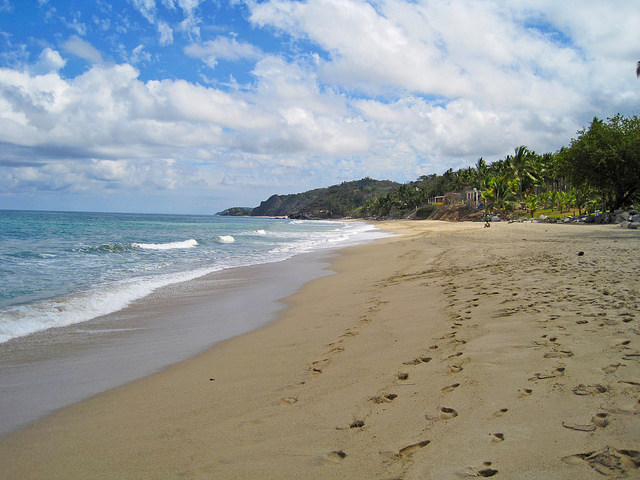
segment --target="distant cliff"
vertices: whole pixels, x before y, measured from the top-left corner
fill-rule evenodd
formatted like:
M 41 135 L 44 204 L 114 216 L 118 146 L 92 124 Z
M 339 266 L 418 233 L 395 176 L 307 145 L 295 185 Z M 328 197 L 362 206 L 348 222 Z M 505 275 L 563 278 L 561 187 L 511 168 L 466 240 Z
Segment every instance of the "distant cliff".
M 273 195 L 251 211 L 251 216 L 288 216 L 292 218 L 340 218 L 355 215 L 358 209 L 362 207 L 367 201 L 377 196 L 386 194 L 393 189 L 398 188 L 401 184 L 387 180 L 381 181 L 368 178 L 347 182 L 326 188 L 315 189 L 302 193 L 286 195 Z
M 253 207 L 232 207 L 220 212 L 216 213 L 216 215 L 225 216 L 250 216 L 253 210 Z

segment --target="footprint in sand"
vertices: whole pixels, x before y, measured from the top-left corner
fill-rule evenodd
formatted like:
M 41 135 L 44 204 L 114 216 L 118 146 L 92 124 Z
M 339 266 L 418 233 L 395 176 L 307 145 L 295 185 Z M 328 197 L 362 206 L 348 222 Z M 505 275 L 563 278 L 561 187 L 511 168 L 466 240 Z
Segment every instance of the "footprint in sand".
M 585 432 L 592 432 L 596 430 L 597 429 L 596 425 L 590 424 L 579 424 L 572 422 L 562 422 L 563 427 L 573 430 Z
M 602 475 L 618 478 L 625 478 L 640 467 L 640 452 L 634 450 L 618 449 L 610 446 L 606 446 L 601 450 L 567 456 L 562 458 L 562 461 L 570 465 L 580 465 L 585 463 Z
M 455 384 L 450 385 L 443 388 L 440 390 L 444 393 L 448 393 L 454 390 L 461 385 L 459 383 L 455 383 Z
M 473 467 L 468 467 L 462 471 L 458 472 L 458 476 L 463 477 L 491 477 L 497 474 L 498 470 L 491 468 L 492 462 L 484 462 L 481 466 L 477 468 Z
M 409 361 L 403 362 L 404 365 L 416 365 L 430 362 L 432 359 L 432 357 L 422 356 L 424 357 L 418 357 L 414 359 Z
M 566 371 L 565 367 L 558 367 L 548 373 L 539 373 L 533 374 L 535 375 L 527 380 L 532 381 L 558 377 L 564 375 L 565 369 Z
M 353 429 L 360 428 L 364 427 L 365 423 L 364 420 L 354 420 L 349 426 L 349 428 Z
M 494 417 L 500 417 L 504 415 L 509 410 L 506 408 L 502 408 L 493 414 Z
M 458 364 L 455 364 L 450 366 L 450 372 L 453 373 L 458 373 L 462 371 L 463 369 L 462 365 Z
M 455 409 L 447 407 L 440 407 L 439 409 L 441 413 L 440 418 L 444 420 L 448 420 L 454 418 L 458 416 L 458 412 Z
M 347 455 L 346 453 L 341 450 L 335 450 L 337 451 L 333 451 L 326 455 L 326 460 L 331 463 L 338 463 L 344 459 Z
M 397 374 L 397 378 L 400 380 L 406 380 L 409 378 L 409 374 L 405 372 L 400 372 Z
M 295 397 L 283 397 L 281 400 L 281 404 L 285 405 L 289 405 L 297 403 L 298 399 Z
M 592 419 L 592 423 L 598 427 L 601 428 L 605 428 L 608 424 L 609 426 L 608 414 L 606 413 L 597 413 Z
M 400 449 L 398 453 L 398 457 L 409 457 L 415 453 L 429 444 L 431 440 L 425 440 L 420 442 L 406 446 Z
M 574 354 L 569 350 L 563 350 L 553 349 L 552 351 L 545 354 L 544 353 L 544 358 L 568 358 L 573 356 Z
M 615 372 L 621 365 L 620 363 L 616 364 L 611 364 L 601 369 L 606 374 L 610 374 Z
M 592 395 L 601 394 L 607 392 L 607 388 L 604 386 L 599 384 L 587 385 L 583 384 L 579 384 L 579 385 L 572 389 L 573 393 L 577 395 Z
M 495 434 L 490 434 L 491 436 L 491 441 L 494 443 L 500 443 L 504 441 L 505 439 L 505 437 L 503 433 L 493 433 Z
M 370 398 L 370 400 L 377 404 L 388 403 L 392 402 L 393 400 L 397 398 L 398 395 L 392 393 L 388 394 L 387 394 L 375 396 Z
M 519 396 L 519 398 L 524 398 L 529 396 L 532 394 L 533 390 L 528 388 L 526 388 L 522 390 Z

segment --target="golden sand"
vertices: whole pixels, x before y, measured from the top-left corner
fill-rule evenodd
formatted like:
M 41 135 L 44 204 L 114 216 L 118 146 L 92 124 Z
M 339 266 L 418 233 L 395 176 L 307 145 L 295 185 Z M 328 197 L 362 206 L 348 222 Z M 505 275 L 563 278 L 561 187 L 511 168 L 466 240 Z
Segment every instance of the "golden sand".
M 523 224 L 494 224 L 485 230 L 481 223 L 387 222 L 378 226 L 404 235 L 347 249 L 333 261 L 334 275 L 312 281 L 286 301 L 289 305 L 278 320 L 259 330 L 223 342 L 198 357 L 66 409 L 0 442 L 0 479 L 440 479 L 493 476 L 505 479 L 563 479 L 640 478 L 640 276 L 639 233 L 614 226 Z

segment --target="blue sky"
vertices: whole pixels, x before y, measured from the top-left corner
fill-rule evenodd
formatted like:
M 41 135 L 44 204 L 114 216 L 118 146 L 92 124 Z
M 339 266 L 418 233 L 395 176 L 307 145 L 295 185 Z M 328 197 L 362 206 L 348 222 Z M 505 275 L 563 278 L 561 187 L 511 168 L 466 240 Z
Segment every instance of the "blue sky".
M 634 73 L 640 54 L 640 9 L 630 1 L 485 0 L 304 0 L 115 0 L 0 0 L 0 208 L 179 213 L 213 213 L 231 206 L 255 206 L 272 194 L 294 193 L 368 176 L 405 182 L 423 175 L 473 165 L 480 156 L 491 163 L 523 144 L 540 153 L 558 150 L 594 117 L 639 114 L 640 84 Z

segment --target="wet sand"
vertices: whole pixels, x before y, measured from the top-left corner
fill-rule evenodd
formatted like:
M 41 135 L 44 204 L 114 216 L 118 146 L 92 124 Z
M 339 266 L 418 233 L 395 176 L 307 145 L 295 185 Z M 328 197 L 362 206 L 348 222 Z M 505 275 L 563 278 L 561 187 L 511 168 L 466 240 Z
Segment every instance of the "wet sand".
M 331 264 L 337 274 L 310 281 L 291 297 L 277 320 L 256 331 L 225 341 L 197 357 L 65 409 L 0 441 L 0 478 L 7 479 L 39 478 L 162 479 L 182 478 L 297 479 L 442 479 L 472 477 L 569 479 L 634 478 L 640 474 L 640 295 L 638 233 L 614 226 L 498 224 L 484 230 L 481 223 L 391 222 L 378 225 L 404 235 L 344 250 Z

